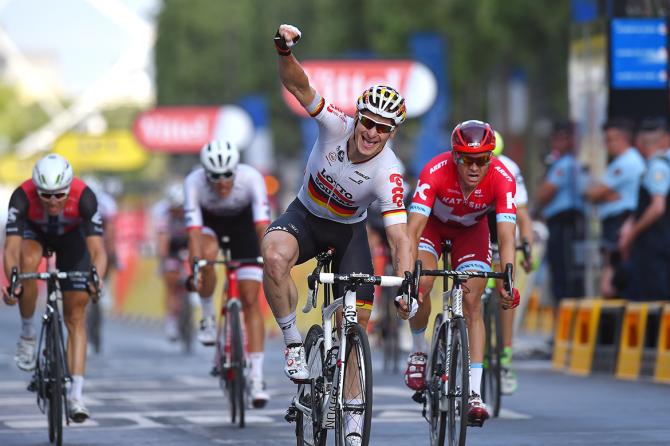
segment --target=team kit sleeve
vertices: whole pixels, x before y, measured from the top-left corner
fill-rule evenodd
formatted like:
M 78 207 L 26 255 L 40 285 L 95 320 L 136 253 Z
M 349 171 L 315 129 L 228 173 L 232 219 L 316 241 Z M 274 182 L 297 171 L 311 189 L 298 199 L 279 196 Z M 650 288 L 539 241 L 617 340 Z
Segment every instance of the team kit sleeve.
M 495 198 L 496 222 L 507 222 L 516 224 L 516 209 L 515 196 L 517 191 L 516 188 L 516 183 L 509 178 L 505 178 L 499 174 L 496 177 L 496 183 L 494 189 L 496 193 Z
M 430 171 L 434 164 L 431 160 L 423 169 L 419 177 L 409 209 L 410 213 L 415 212 L 428 217 L 430 216 L 435 199 L 437 190 L 433 180 L 433 176 Z
M 82 193 L 79 202 L 79 210 L 83 232 L 86 237 L 93 236 L 103 236 L 103 223 L 102 216 L 98 208 L 98 202 L 95 193 L 87 186 Z
M 23 236 L 24 228 L 28 213 L 29 205 L 29 201 L 27 195 L 23 189 L 19 186 L 12 194 L 9 201 L 6 228 L 5 232 L 6 236 L 15 235 Z
M 319 137 L 323 139 L 338 138 L 347 133 L 348 125 L 348 116 L 342 111 L 336 107 L 317 92 L 312 103 L 305 107 L 310 116 L 315 119 L 319 127 Z
M 203 220 L 199 202 L 198 188 L 196 175 L 198 171 L 196 171 L 187 176 L 184 183 L 184 217 L 187 229 L 201 228 L 203 225 Z
M 269 201 L 265 181 L 262 174 L 255 169 L 252 168 L 250 176 L 250 182 L 249 187 L 251 188 L 252 200 L 252 208 L 253 218 L 255 223 L 270 223 L 270 214 Z
M 407 222 L 407 213 L 404 204 L 404 181 L 400 171 L 400 167 L 396 165 L 393 168 L 382 171 L 376 179 L 377 191 L 377 199 L 379 204 L 385 227 L 397 224 L 403 224 Z

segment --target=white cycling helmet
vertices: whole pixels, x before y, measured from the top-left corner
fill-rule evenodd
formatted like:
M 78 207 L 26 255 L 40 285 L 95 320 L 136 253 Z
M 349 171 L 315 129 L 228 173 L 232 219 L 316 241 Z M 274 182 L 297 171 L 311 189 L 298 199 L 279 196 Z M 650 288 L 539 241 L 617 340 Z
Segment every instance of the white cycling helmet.
M 39 160 L 34 166 L 32 176 L 32 181 L 38 190 L 47 191 L 68 191 L 74 177 L 73 170 L 69 162 L 64 158 L 57 154 L 50 154 Z
M 398 91 L 391 87 L 380 85 L 374 85 L 363 92 L 359 97 L 356 104 L 359 111 L 366 110 L 383 117 L 388 118 L 393 120 L 395 125 L 399 125 L 405 121 L 406 115 L 405 99 Z
M 201 163 L 208 175 L 230 177 L 234 171 L 239 161 L 240 157 L 239 151 L 235 145 L 229 141 L 223 140 L 214 140 L 202 147 L 200 154 Z
M 169 185 L 166 190 L 166 198 L 171 208 L 179 208 L 183 206 L 184 202 L 184 188 L 183 184 L 175 182 Z

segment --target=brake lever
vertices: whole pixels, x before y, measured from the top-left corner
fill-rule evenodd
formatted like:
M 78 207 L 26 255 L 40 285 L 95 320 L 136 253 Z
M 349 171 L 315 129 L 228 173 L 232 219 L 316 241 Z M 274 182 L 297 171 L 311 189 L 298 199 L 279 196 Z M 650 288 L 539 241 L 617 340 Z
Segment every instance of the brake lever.
M 507 263 L 505 267 L 504 274 L 503 284 L 506 290 L 509 294 L 511 296 L 513 296 L 513 279 L 512 275 L 513 271 L 513 266 L 511 263 Z
M 91 266 L 91 272 L 90 270 L 91 280 L 95 288 L 95 292 L 92 294 L 94 303 L 97 303 L 101 296 L 100 289 L 100 279 L 95 266 Z
M 11 298 L 17 298 L 19 297 L 14 295 L 16 285 L 18 282 L 18 269 L 15 265 L 15 267 L 12 267 L 9 288 L 8 293 Z

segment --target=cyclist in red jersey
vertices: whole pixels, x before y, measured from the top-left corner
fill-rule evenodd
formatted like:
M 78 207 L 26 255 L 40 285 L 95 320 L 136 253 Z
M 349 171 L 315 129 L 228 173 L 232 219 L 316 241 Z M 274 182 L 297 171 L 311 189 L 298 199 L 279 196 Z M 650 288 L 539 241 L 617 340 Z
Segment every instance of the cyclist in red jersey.
M 490 237 L 486 215 L 494 207 L 496 215 L 501 264 L 515 263 L 515 239 L 516 209 L 514 201 L 516 190 L 514 176 L 491 153 L 495 146 L 495 134 L 489 124 L 471 119 L 456 126 L 451 137 L 452 151 L 437 156 L 426 165 L 421 173 L 409 210 L 408 233 L 413 242 L 415 258 L 420 259 L 426 269 L 436 269 L 442 241 L 452 240 L 451 267 L 457 270 L 491 271 Z M 471 368 L 468 420 L 472 424 L 479 424 L 490 416 L 480 396 L 484 342 L 484 325 L 481 313 L 480 299 L 486 284 L 486 279 L 472 278 L 464 284 L 464 311 L 468 327 Z M 421 277 L 418 312 L 410 320 L 415 348 L 409 358 L 405 378 L 406 385 L 415 390 L 421 390 L 425 387 L 424 375 L 428 349 L 424 335 L 431 310 L 430 293 L 435 277 Z M 518 306 L 518 292 L 514 290 L 514 297 L 503 291 L 501 301 L 504 309 Z
M 95 194 L 83 181 L 75 177 L 69 162 L 59 155 L 51 154 L 38 161 L 33 169 L 32 180 L 27 180 L 13 192 L 9 204 L 4 255 L 5 275 L 9 278 L 14 267 L 18 268 L 19 272 L 36 272 L 44 254 L 49 251 L 56 253 L 56 267 L 62 271 L 88 271 L 94 264 L 100 277 L 104 277 L 107 261 L 103 238 L 102 218 L 99 212 Z M 75 422 L 82 422 L 91 416 L 83 401 L 82 393 L 86 358 L 87 339 L 85 317 L 90 287 L 85 280 L 66 279 L 59 282 L 63 293 L 63 306 L 64 318 L 68 333 L 67 340 L 68 367 L 72 375 L 72 382 L 69 389 L 69 417 Z M 22 330 L 15 359 L 19 368 L 28 372 L 35 368 L 35 341 L 36 333 L 33 323 L 37 293 L 37 283 L 33 280 L 18 285 L 13 296 L 8 295 L 8 290 L 3 287 L 3 297 L 7 304 L 14 305 L 20 295 L 19 305 L 22 321 Z

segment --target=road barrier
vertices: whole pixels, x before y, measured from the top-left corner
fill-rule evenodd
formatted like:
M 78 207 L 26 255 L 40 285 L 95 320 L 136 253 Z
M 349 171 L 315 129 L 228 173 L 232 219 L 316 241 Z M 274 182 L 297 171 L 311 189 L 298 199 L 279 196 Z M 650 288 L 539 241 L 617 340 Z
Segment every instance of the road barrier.
M 662 308 L 661 317 L 659 327 L 659 338 L 658 342 L 655 367 L 654 381 L 670 384 L 670 304 L 666 303 Z
M 575 318 L 570 357 L 570 364 L 568 370 L 570 373 L 580 375 L 588 375 L 591 371 L 594 350 L 597 337 L 597 330 L 600 317 L 601 306 L 603 301 L 600 299 L 583 299 L 578 302 Z
M 566 366 L 571 349 L 572 335 L 577 304 L 577 299 L 563 299 L 560 303 L 558 311 L 557 321 L 555 329 L 554 343 L 554 347 L 552 359 L 552 366 L 556 369 L 563 370 Z
M 604 300 L 601 305 L 595 345 L 591 370 L 600 372 L 615 373 L 620 343 L 622 323 L 627 301 L 623 300 Z
M 623 320 L 622 332 L 616 370 L 616 377 L 621 379 L 632 380 L 638 379 L 640 375 L 649 376 L 653 374 L 653 365 L 657 352 L 659 325 L 663 303 L 657 302 L 642 303 L 632 302 L 627 305 Z

